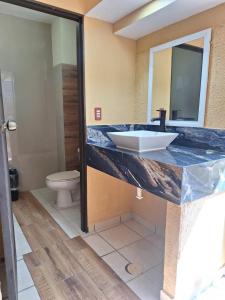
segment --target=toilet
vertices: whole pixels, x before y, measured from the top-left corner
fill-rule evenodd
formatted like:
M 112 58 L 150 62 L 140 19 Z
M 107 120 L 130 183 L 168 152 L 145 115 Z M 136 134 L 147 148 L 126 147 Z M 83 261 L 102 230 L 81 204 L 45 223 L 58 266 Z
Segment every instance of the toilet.
M 47 176 L 46 179 L 46 183 L 47 187 L 57 192 L 57 196 L 56 205 L 57 208 L 67 208 L 73 206 L 77 204 L 80 198 L 80 172 L 79 172 L 75 170 L 73 171 L 68 171 L 56 173 Z

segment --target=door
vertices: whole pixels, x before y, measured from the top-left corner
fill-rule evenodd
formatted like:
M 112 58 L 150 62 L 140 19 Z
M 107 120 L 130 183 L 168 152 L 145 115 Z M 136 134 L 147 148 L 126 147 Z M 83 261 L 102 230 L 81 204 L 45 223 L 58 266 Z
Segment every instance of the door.
M 15 123 L 10 121 L 6 122 L 4 118 L 3 103 L 1 81 L 1 72 L 0 75 L 0 213 L 2 229 L 3 234 L 4 254 L 6 269 L 7 288 L 9 300 L 17 300 L 17 280 L 16 259 L 16 255 L 14 234 L 13 219 L 12 210 L 10 189 L 8 165 L 8 160 L 6 138 L 6 130 L 15 130 L 16 128 Z

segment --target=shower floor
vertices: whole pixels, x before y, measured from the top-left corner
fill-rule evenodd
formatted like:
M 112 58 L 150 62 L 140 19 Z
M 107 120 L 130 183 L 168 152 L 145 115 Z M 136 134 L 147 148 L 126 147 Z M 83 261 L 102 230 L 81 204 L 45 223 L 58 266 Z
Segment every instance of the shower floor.
M 55 203 L 57 195 L 57 193 L 53 191 L 48 188 L 43 188 L 39 189 L 33 190 L 31 192 L 35 197 L 47 211 L 55 221 L 70 238 L 73 238 L 78 236 L 81 234 L 80 223 L 81 222 L 80 217 L 80 205 L 64 209 L 58 209 L 55 207 Z

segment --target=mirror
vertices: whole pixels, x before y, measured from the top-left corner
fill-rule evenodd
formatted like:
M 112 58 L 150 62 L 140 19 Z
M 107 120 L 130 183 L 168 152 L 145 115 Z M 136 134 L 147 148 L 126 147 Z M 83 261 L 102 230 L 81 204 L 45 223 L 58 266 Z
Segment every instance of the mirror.
M 211 28 L 170 42 L 150 49 L 149 88 L 148 111 L 148 121 L 152 124 L 158 124 L 152 121 L 153 118 L 157 118 L 159 114 L 158 110 L 162 108 L 167 111 L 166 124 L 174 126 L 204 126 L 205 105 L 207 86 L 211 32 Z

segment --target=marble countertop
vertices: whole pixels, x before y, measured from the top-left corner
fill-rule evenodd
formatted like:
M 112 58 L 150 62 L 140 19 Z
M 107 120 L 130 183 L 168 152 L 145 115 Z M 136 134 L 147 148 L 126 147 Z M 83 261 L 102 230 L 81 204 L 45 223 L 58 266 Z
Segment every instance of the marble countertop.
M 141 188 L 172 202 L 180 205 L 187 202 L 196 200 L 207 196 L 225 191 L 225 151 L 218 151 L 210 149 L 202 149 L 176 145 L 169 146 L 166 150 L 162 150 L 140 153 L 119 149 L 109 140 L 101 139 L 97 141 L 89 141 L 86 148 L 87 152 L 87 161 L 89 166 L 99 170 L 133 185 Z
M 131 155 L 133 155 L 147 159 L 163 163 L 173 165 L 179 167 L 186 167 L 194 165 L 198 165 L 204 163 L 221 160 L 225 159 L 225 151 L 221 152 L 209 149 L 210 150 L 187 147 L 178 145 L 170 145 L 167 149 L 154 151 L 144 152 L 140 153 L 123 149 L 118 148 L 111 142 L 102 142 L 98 143 L 94 142 L 89 142 L 89 144 L 98 147 L 115 151 L 116 152 L 125 153 Z

